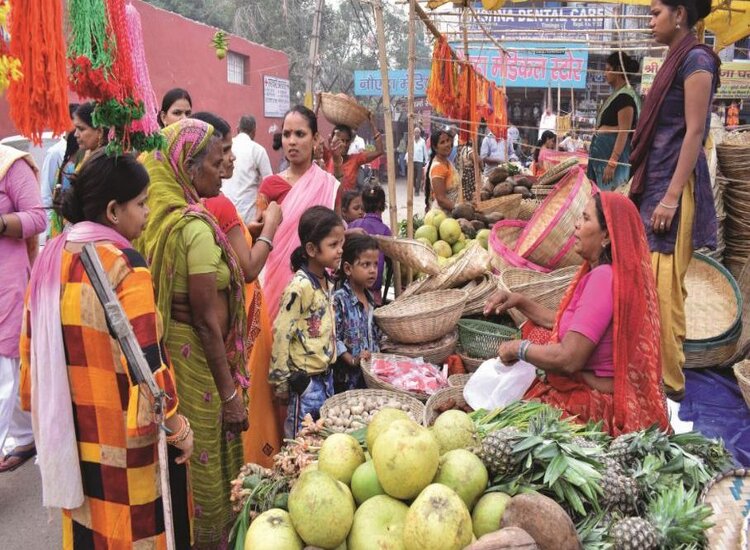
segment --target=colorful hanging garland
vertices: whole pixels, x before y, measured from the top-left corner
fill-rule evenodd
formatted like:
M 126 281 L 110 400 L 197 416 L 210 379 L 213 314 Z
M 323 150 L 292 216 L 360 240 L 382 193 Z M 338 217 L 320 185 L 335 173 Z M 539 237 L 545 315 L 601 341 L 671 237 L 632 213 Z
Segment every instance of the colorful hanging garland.
M 18 81 L 22 78 L 21 65 L 18 59 L 10 55 L 9 45 L 3 38 L 8 35 L 8 22 L 10 14 L 10 4 L 9 0 L 0 0 L 0 96 L 4 93 L 12 81 Z
M 132 149 L 144 151 L 160 147 L 163 142 L 156 120 L 156 102 L 146 67 L 140 20 L 136 10 L 130 5 L 127 9 L 123 0 L 70 0 L 69 7 L 70 33 L 71 38 L 68 50 L 70 69 L 70 87 L 81 96 L 93 98 L 97 104 L 93 114 L 93 121 L 96 126 L 110 128 L 110 138 L 106 150 L 111 154 L 118 154 Z
M 70 128 L 68 106 L 63 26 L 62 2 L 41 2 L 37 0 L 13 0 L 14 13 L 23 15 L 10 18 L 10 55 L 19 61 L 23 78 L 11 81 L 7 91 L 11 118 L 20 132 L 31 139 L 36 144 L 41 144 L 42 132 L 49 129 L 59 136 Z

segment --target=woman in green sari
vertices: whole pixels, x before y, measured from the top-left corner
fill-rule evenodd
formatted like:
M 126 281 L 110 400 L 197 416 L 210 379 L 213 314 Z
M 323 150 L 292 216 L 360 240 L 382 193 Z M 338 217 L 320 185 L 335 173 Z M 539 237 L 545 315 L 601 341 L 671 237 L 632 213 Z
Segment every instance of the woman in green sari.
M 190 463 L 190 479 L 194 503 L 193 548 L 225 548 L 233 519 L 230 500 L 230 481 L 237 476 L 243 461 L 243 448 L 239 434 L 248 428 L 245 399 L 247 385 L 246 362 L 246 320 L 244 302 L 244 281 L 237 258 L 214 217 L 202 206 L 201 199 L 218 195 L 221 185 L 220 171 L 223 161 L 221 142 L 210 125 L 199 120 L 184 119 L 163 129 L 167 144 L 165 148 L 141 157 L 151 179 L 148 202 L 150 214 L 147 226 L 137 245 L 149 262 L 154 281 L 158 307 L 164 322 L 164 337 L 177 381 L 180 413 L 187 417 L 194 431 L 194 453 Z
M 640 99 L 629 82 L 638 71 L 640 64 L 623 52 L 614 52 L 607 58 L 605 66 L 605 78 L 614 91 L 604 103 L 597 116 L 597 131 L 591 143 L 587 176 L 603 190 L 612 190 L 628 181 L 630 177 L 630 168 L 629 159 L 631 147 L 631 134 L 636 125 L 640 107 Z

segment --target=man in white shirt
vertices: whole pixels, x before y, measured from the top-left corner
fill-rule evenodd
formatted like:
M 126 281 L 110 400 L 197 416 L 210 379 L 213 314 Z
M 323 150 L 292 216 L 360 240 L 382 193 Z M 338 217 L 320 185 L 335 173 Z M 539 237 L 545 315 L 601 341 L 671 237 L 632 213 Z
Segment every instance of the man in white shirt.
M 351 143 L 347 154 L 350 156 L 358 154 L 362 152 L 366 149 L 366 144 L 363 138 L 357 134 L 355 130 L 355 135 Z
M 232 177 L 223 181 L 222 191 L 232 202 L 246 225 L 255 220 L 256 212 L 256 201 L 259 186 L 263 179 L 273 173 L 268 155 L 265 149 L 254 141 L 256 130 L 256 121 L 254 116 L 242 116 L 239 122 L 238 134 L 233 138 L 232 151 L 236 158 Z
M 483 140 L 480 151 L 480 157 L 483 162 L 484 168 L 484 174 L 488 175 L 490 171 L 500 164 L 506 161 L 507 155 L 506 145 L 504 139 L 495 137 L 491 131 L 489 131 Z
M 507 144 L 508 160 L 517 160 L 517 156 L 515 152 L 516 145 L 519 141 L 520 137 L 520 133 L 516 126 L 511 124 L 508 128 L 507 133 Z
M 415 195 L 418 197 L 423 187 L 424 173 L 424 168 L 429 159 L 429 154 L 427 149 L 425 140 L 422 137 L 422 133 L 420 128 L 415 128 L 414 132 L 413 155 L 413 159 L 410 159 L 414 166 L 414 179 L 413 183 Z

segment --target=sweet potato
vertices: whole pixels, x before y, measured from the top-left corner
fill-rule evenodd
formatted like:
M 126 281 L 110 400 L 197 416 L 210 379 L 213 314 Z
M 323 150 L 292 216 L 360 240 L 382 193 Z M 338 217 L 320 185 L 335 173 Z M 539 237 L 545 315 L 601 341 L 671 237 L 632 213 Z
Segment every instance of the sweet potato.
M 483 191 L 480 192 L 480 198 L 483 202 L 492 198 L 492 192 L 488 192 L 483 190 Z
M 509 195 L 513 192 L 513 185 L 507 182 L 503 182 L 498 184 L 494 187 L 493 194 L 494 197 L 499 197 Z
M 488 179 L 492 184 L 496 184 L 501 182 L 505 180 L 509 175 L 508 169 L 503 166 L 498 166 L 490 171 L 488 175 Z
M 475 231 L 479 231 L 486 228 L 486 224 L 483 220 L 475 219 L 470 222 Z
M 529 198 L 533 197 L 533 195 L 530 190 L 530 189 L 522 185 L 516 185 L 513 189 L 513 193 L 516 194 L 520 194 L 525 198 Z
M 496 212 L 490 212 L 485 215 L 486 219 L 487 219 L 488 225 L 493 225 L 499 221 L 500 221 L 506 218 L 505 217 L 502 213 Z
M 538 493 L 520 494 L 513 497 L 506 508 L 501 521 L 501 528 L 512 527 L 519 527 L 528 533 L 539 546 L 540 550 L 580 550 L 581 546 L 574 524 L 564 509 L 553 500 Z
M 485 535 L 464 550 L 539 550 L 539 547 L 531 536 L 521 528 L 515 527 L 508 527 Z

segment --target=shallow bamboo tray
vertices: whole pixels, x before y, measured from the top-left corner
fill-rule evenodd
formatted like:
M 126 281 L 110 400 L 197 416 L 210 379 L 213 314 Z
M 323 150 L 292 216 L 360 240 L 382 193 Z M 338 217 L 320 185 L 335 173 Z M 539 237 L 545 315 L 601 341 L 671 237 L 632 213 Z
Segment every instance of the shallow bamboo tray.
M 685 285 L 688 295 L 685 303 L 686 329 L 686 342 L 708 342 L 722 339 L 732 332 L 740 322 L 743 300 L 737 283 L 730 273 L 716 261 L 704 255 L 696 253 L 690 262 L 685 279 Z
M 713 513 L 707 520 L 715 524 L 705 531 L 709 549 L 740 549 L 741 533 L 743 525 L 750 503 L 750 472 L 746 469 L 737 469 L 720 474 L 712 479 L 705 487 L 700 498 L 701 502 L 712 507 Z
M 348 402 L 351 398 L 362 399 L 376 397 L 384 397 L 391 401 L 398 401 L 399 403 L 408 407 L 407 413 L 414 421 L 419 422 L 423 421 L 424 411 L 424 404 L 414 397 L 402 393 L 378 389 L 361 389 L 357 390 L 351 390 L 332 396 L 326 400 L 320 409 L 320 417 L 325 420 L 331 408 Z

